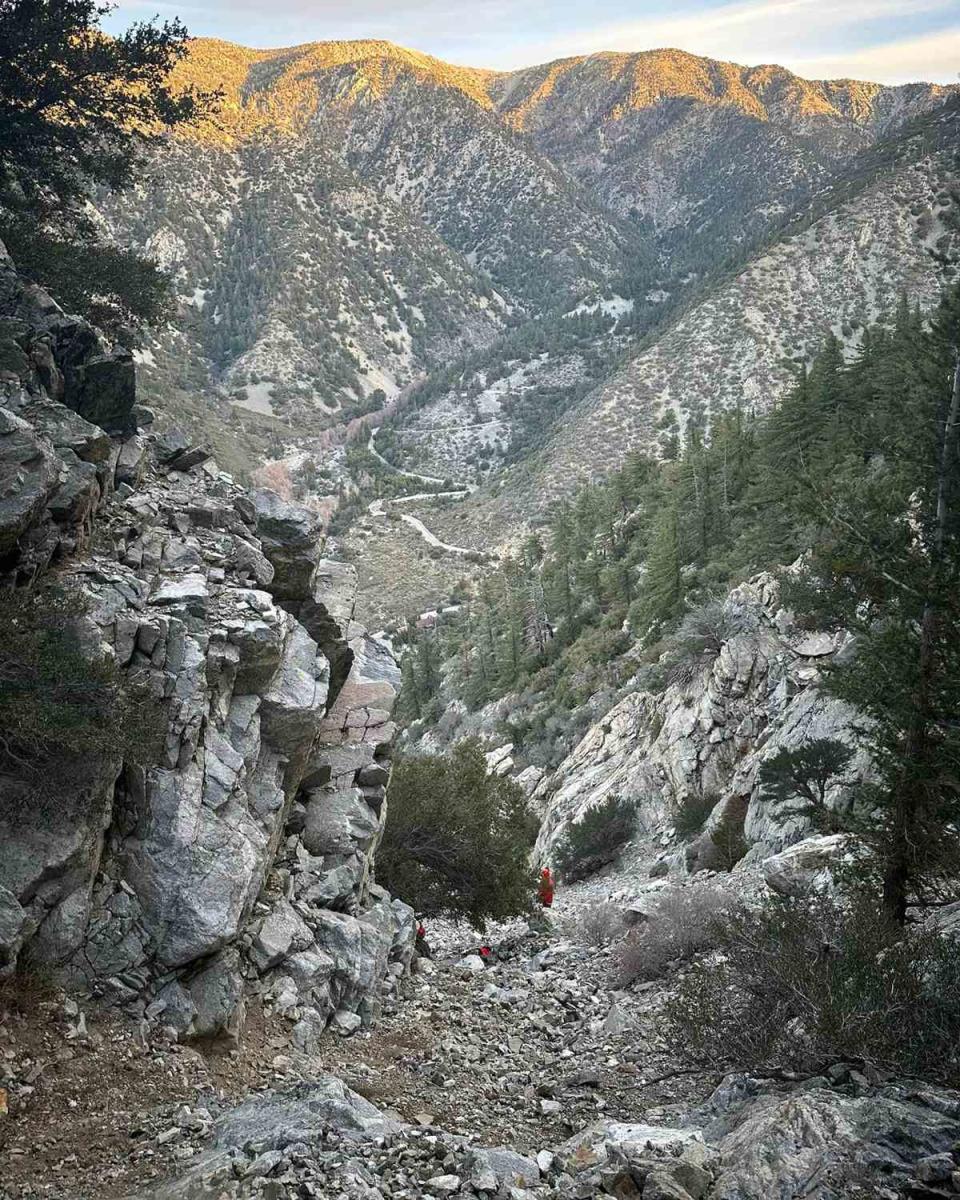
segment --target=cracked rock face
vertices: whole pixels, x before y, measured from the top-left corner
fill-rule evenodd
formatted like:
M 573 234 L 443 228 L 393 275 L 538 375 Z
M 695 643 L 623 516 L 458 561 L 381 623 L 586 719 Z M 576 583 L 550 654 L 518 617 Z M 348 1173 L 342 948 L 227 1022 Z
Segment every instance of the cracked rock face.
M 701 665 L 687 681 L 670 683 L 662 693 L 631 692 L 594 725 L 558 768 L 538 783 L 532 797 L 544 814 L 536 852 L 539 861 L 548 862 L 570 825 L 613 793 L 637 801 L 638 833 L 660 846 L 655 871 L 709 870 L 717 865 L 713 836 L 724 817 L 737 820 L 749 848 L 750 861 L 778 853 L 808 833 L 803 819 L 777 810 L 765 797 L 757 779 L 762 763 L 783 748 L 793 748 L 813 738 L 832 738 L 857 747 L 854 710 L 819 689 L 820 665 L 845 648 L 841 639 L 794 632 L 790 614 L 781 608 L 778 587 L 772 576 L 763 575 L 734 589 L 725 600 L 726 616 L 737 631 L 725 640 L 716 656 Z M 674 812 L 685 799 L 723 795 L 697 840 L 679 847 L 674 836 Z M 852 784 L 865 777 L 869 768 L 864 750 L 858 750 L 843 777 L 833 782 L 826 797 L 829 806 L 844 806 Z
M 144 767 L 94 754 L 54 764 L 58 779 L 56 810 L 31 802 L 29 782 L 8 762 L 0 775 L 0 971 L 22 956 L 101 999 L 190 1035 L 236 1034 L 246 995 L 256 991 L 296 1023 L 309 1014 L 322 1025 L 335 1012 L 375 1017 L 384 988 L 396 986 L 388 962 L 410 962 L 413 914 L 372 884 L 372 858 L 383 826 L 398 672 L 389 651 L 353 622 L 354 570 L 325 561 L 317 515 L 263 491 L 251 498 L 178 431 L 152 437 L 129 433 L 135 395 L 123 355 L 115 355 L 94 329 L 64 315 L 39 289 L 24 287 L 5 258 L 0 272 L 0 364 L 0 574 L 7 585 L 38 577 L 56 559 L 60 584 L 85 596 L 79 639 L 92 660 L 111 660 L 141 688 L 158 734 L 158 750 Z

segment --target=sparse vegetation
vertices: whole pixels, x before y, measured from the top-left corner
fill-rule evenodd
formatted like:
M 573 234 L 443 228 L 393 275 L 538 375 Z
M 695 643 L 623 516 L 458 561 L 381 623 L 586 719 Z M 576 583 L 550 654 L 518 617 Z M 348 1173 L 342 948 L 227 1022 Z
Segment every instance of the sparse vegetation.
M 883 919 L 869 895 L 849 900 L 825 896 L 804 900 L 770 899 L 761 909 L 727 913 L 707 920 L 704 941 L 719 951 L 717 957 L 692 967 L 680 977 L 665 1012 L 665 1030 L 674 1050 L 687 1061 L 728 1069 L 784 1068 L 814 1074 L 837 1061 L 852 1061 L 956 1086 L 960 1079 L 960 944 L 933 931 L 896 929 Z
M 609 944 L 624 932 L 621 908 L 613 902 L 598 902 L 582 907 L 568 923 L 571 936 L 583 944 L 592 947 L 603 947 Z
M 634 832 L 636 807 L 635 801 L 616 795 L 611 795 L 603 802 L 587 810 L 578 821 L 571 824 L 555 852 L 556 867 L 561 877 L 567 882 L 574 882 L 587 877 L 615 860 Z
M 69 770 L 69 757 L 78 753 L 120 758 L 135 764 L 152 761 L 164 725 L 162 704 L 120 671 L 104 647 L 98 646 L 90 625 L 84 628 L 85 610 L 81 594 L 57 588 L 0 589 L 0 761 L 7 759 L 34 781 L 39 794 L 55 790 L 56 782 L 50 770 Z
M 685 684 L 690 682 L 714 661 L 727 639 L 743 631 L 743 618 L 728 609 L 721 598 L 712 597 L 683 615 L 675 632 L 669 637 L 665 653 L 668 682 Z
M 622 942 L 617 955 L 618 986 L 625 986 L 637 980 L 644 981 L 662 978 L 671 967 L 687 962 L 695 956 L 715 948 L 719 941 L 719 930 L 737 905 L 719 889 L 707 887 L 690 887 L 670 891 L 658 902 L 646 923 L 632 930 Z

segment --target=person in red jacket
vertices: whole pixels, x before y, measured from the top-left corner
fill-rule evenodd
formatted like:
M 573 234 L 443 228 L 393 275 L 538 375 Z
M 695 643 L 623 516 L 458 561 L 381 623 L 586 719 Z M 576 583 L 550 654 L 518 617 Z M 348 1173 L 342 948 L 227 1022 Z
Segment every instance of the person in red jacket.
M 545 867 L 541 870 L 538 888 L 538 898 L 542 907 L 547 908 L 552 906 L 554 895 L 554 880 L 549 867 Z

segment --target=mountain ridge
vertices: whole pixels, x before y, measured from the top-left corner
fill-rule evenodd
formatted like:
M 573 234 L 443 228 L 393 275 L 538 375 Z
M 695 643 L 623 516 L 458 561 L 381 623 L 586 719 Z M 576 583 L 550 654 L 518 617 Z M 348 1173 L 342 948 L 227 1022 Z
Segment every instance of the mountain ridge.
M 248 68 L 262 64 L 301 64 L 323 69 L 360 64 L 382 59 L 432 75 L 435 81 L 459 88 L 483 106 L 513 115 L 517 126 L 524 125 L 514 101 L 516 89 L 526 81 L 545 76 L 539 86 L 542 97 L 552 94 L 543 85 L 584 69 L 605 68 L 611 81 L 622 81 L 632 74 L 634 87 L 631 97 L 636 107 L 679 96 L 704 100 L 712 94 L 716 100 L 739 98 L 756 115 L 769 120 L 772 114 L 758 98 L 769 91 L 778 99 L 776 88 L 785 84 L 799 86 L 799 96 L 806 106 L 802 115 L 831 112 L 836 116 L 856 120 L 866 115 L 865 105 L 883 94 L 904 95 L 923 89 L 936 96 L 945 96 L 957 86 L 922 80 L 893 85 L 852 78 L 808 79 L 777 63 L 745 64 L 685 51 L 678 47 L 660 47 L 636 51 L 605 51 L 564 57 L 509 70 L 462 65 L 382 39 L 316 40 L 283 47 L 256 48 L 217 38 L 195 38 L 185 61 L 175 69 L 174 82 L 184 82 L 212 60 L 214 53 L 245 62 Z M 652 66 L 660 68 L 662 87 L 654 91 Z M 848 98 L 848 112 L 836 107 L 829 98 L 841 101 Z M 180 135 L 190 137 L 193 131 L 186 129 Z

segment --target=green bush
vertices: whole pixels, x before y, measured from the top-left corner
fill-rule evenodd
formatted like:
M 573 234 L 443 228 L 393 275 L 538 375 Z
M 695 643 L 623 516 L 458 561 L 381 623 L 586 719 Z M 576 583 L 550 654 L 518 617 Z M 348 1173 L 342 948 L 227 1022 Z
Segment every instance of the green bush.
M 599 805 L 587 810 L 581 820 L 571 825 L 556 849 L 555 860 L 558 872 L 568 882 L 574 882 L 587 877 L 614 860 L 634 833 L 636 803 L 617 795 L 612 795 Z
M 694 794 L 680 798 L 674 806 L 673 817 L 674 826 L 678 835 L 682 838 L 688 838 L 700 832 L 718 802 L 718 797 L 714 794 Z
M 863 1061 L 897 1073 L 915 1075 L 954 1086 L 960 1082 L 960 942 L 933 931 L 903 931 L 883 919 L 871 897 L 844 899 L 820 896 L 807 900 L 773 898 L 756 910 L 729 913 L 708 923 L 719 955 L 690 969 L 680 980 L 665 1009 L 665 1033 L 673 1048 L 685 1059 L 703 1065 L 744 1070 L 778 1067 L 814 1074 L 837 1060 Z
M 458 743 L 447 756 L 408 756 L 397 761 L 389 784 L 387 819 L 377 858 L 378 881 L 413 906 L 419 915 L 464 917 L 481 931 L 488 919 L 501 919 L 530 911 L 535 893 L 535 875 L 528 861 L 537 826 L 522 790 L 512 780 L 489 775 L 482 748 L 475 738 Z
M 74 755 L 102 755 L 142 764 L 154 759 L 164 725 L 161 703 L 127 676 L 85 636 L 85 604 L 79 593 L 53 588 L 0 589 L 0 767 L 34 780 L 39 789 L 52 788 L 54 764 L 69 763 Z
M 808 818 L 817 830 L 823 833 L 841 832 L 844 828 L 843 818 L 826 804 L 826 793 L 831 781 L 845 771 L 854 753 L 851 748 L 834 739 L 814 739 L 793 749 L 784 748 L 761 765 L 758 778 L 766 798 L 775 804 L 791 804 L 783 810 L 788 814 Z

